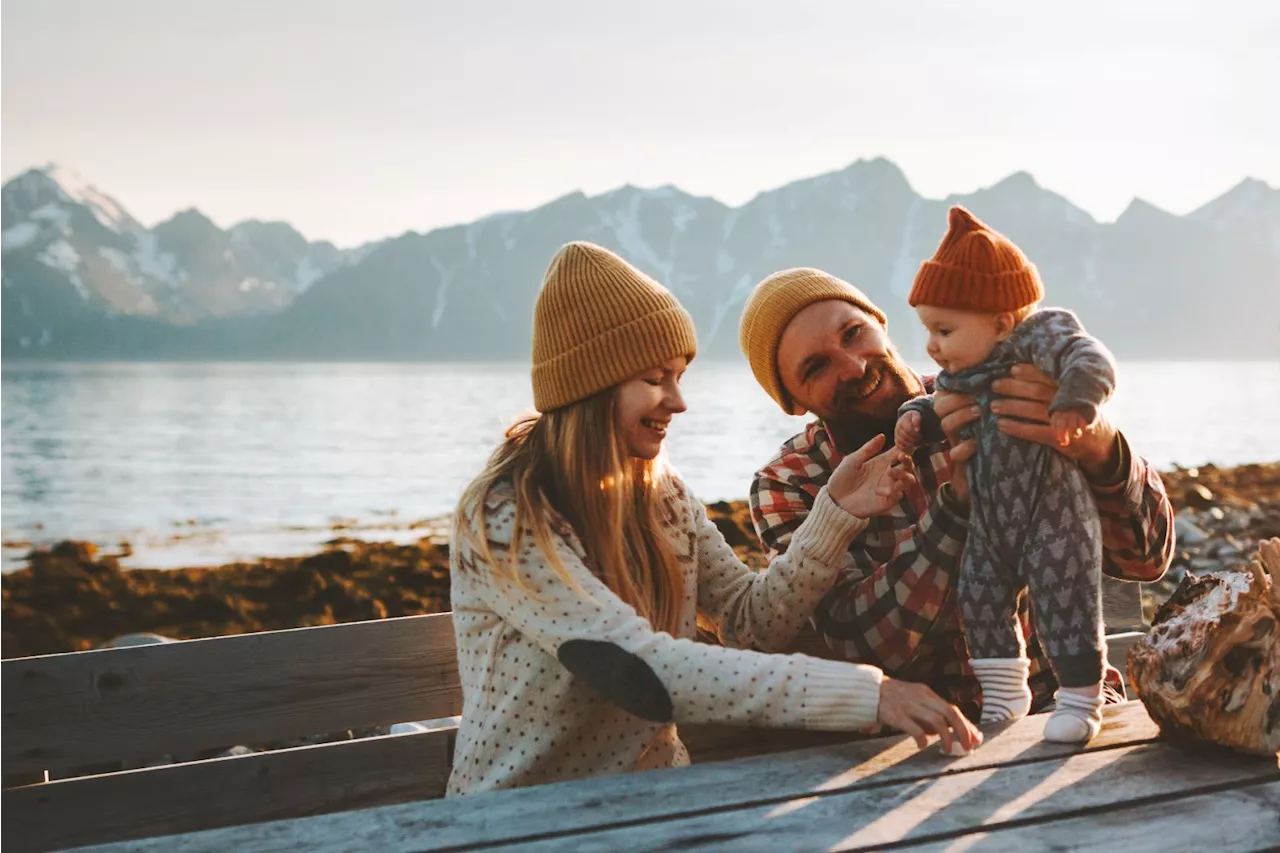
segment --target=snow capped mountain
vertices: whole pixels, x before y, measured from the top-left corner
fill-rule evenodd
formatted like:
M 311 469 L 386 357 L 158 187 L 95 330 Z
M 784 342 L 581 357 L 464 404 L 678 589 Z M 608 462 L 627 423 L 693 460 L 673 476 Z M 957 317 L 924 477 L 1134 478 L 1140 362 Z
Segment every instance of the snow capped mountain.
M 248 222 L 225 232 L 197 211 L 185 211 L 150 230 L 143 226 L 118 202 L 66 168 L 54 165 L 28 171 L 6 183 L 2 192 L 4 294 L 25 320 L 20 329 L 6 319 L 5 328 L 30 344 L 55 337 L 60 318 L 88 313 L 154 318 L 185 325 L 205 318 L 249 315 L 282 309 L 299 293 L 342 262 L 342 254 L 329 243 L 310 243 L 285 224 Z
M 103 227 L 116 233 L 139 229 L 138 223 L 127 214 L 118 202 L 95 189 L 76 173 L 61 166 L 51 164 L 41 169 L 33 169 L 13 179 L 5 185 L 3 195 L 4 249 L 17 248 L 27 239 L 34 238 L 34 230 L 23 229 L 32 236 L 24 238 L 10 233 L 10 224 L 22 225 L 24 220 L 33 220 L 33 225 L 43 221 L 66 219 L 68 205 L 85 210 Z
M 941 200 L 921 198 L 894 164 L 879 158 L 762 193 L 737 209 L 669 187 L 646 189 L 627 186 L 592 198 L 575 192 L 527 213 L 506 214 L 423 235 L 408 234 L 369 253 L 360 263 L 325 278 L 269 322 L 272 353 L 306 357 L 418 359 L 528 358 L 531 309 L 546 265 L 561 243 L 575 239 L 591 240 L 618 252 L 674 291 L 696 319 L 702 353 L 710 357 L 737 357 L 737 321 L 750 288 L 769 273 L 792 266 L 820 266 L 856 284 L 887 312 L 896 343 L 909 355 L 922 358 L 923 333 L 905 298 L 920 262 L 932 254 L 945 229 L 947 207 L 960 202 L 1019 242 L 1043 272 L 1051 304 L 1070 306 L 1121 355 L 1170 357 L 1279 356 L 1280 253 L 1231 225 L 1223 232 L 1138 202 L 1117 224 L 1103 224 L 1022 172 L 976 193 Z
M 739 208 L 666 186 L 648 190 L 628 185 L 592 198 L 576 191 L 531 211 L 498 213 L 467 224 L 393 238 L 342 253 L 326 243 L 309 243 L 286 223 L 245 222 L 223 231 L 197 211 L 185 211 L 148 231 L 106 195 L 38 169 L 14 179 L 4 188 L 4 354 L 31 357 L 182 357 L 364 359 L 528 359 L 532 305 L 548 261 L 562 243 L 582 238 L 612 248 L 669 287 L 694 315 L 704 356 L 737 357 L 737 321 L 751 287 L 770 272 L 794 266 L 817 266 L 853 282 L 886 311 L 895 341 L 909 357 L 922 357 L 922 334 L 905 298 L 920 262 L 931 255 L 945 230 L 947 207 L 959 202 L 1017 241 L 1042 271 L 1050 304 L 1070 307 L 1119 355 L 1133 357 L 1276 357 L 1280 348 L 1280 192 L 1259 181 L 1247 181 L 1186 217 L 1175 216 L 1137 199 L 1115 223 L 1101 223 L 1022 171 L 975 193 L 931 200 L 916 193 L 896 165 L 879 157 L 761 193 Z M 65 325 L 36 320 L 61 293 Z

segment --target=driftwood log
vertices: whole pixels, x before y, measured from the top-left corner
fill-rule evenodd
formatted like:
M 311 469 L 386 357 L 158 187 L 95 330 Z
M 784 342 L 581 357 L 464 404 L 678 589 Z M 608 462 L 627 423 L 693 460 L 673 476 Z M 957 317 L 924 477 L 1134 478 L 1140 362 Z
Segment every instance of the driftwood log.
M 1280 537 L 1262 541 L 1246 570 L 1221 572 L 1197 578 L 1189 573 L 1168 601 L 1156 613 L 1149 635 L 1130 649 L 1127 659 L 1128 674 L 1149 714 L 1169 740 L 1211 742 L 1249 753 L 1269 755 L 1280 752 Z

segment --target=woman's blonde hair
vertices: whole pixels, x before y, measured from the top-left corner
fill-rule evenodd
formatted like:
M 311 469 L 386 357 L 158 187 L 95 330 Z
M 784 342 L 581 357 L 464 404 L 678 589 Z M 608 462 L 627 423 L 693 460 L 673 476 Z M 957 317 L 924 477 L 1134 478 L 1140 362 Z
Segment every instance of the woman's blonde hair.
M 585 550 L 587 566 L 597 578 L 660 631 L 677 634 L 684 591 L 682 570 L 664 528 L 675 522 L 665 501 L 674 486 L 664 459 L 643 460 L 630 457 L 615 422 L 616 389 L 609 389 L 580 401 L 520 420 L 510 428 L 480 475 L 464 490 L 454 522 L 455 544 L 466 543 L 500 579 L 522 585 L 517 567 L 523 536 L 529 532 L 551 566 L 564 581 L 573 583 L 556 551 L 551 512 L 560 515 L 572 527 Z M 515 497 L 515 516 L 507 560 L 494 560 L 486 531 L 485 506 L 491 490 L 501 482 L 511 483 Z

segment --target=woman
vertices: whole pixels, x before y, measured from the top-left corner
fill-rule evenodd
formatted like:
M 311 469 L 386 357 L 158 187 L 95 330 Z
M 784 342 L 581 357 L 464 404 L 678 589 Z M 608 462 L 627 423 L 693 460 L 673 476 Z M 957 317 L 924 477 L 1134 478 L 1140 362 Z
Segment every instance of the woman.
M 874 667 L 744 649 L 782 650 L 792 642 L 836 576 L 840 557 L 868 517 L 896 504 L 908 479 L 892 451 L 876 456 L 883 439 L 869 442 L 837 468 L 786 552 L 757 574 L 739 562 L 705 511 L 663 462 L 662 445 L 670 420 L 685 409 L 678 383 L 696 348 L 692 319 L 669 292 L 617 256 L 590 243 L 571 243 L 553 258 L 535 307 L 532 381 L 537 416 L 518 422 L 462 497 L 456 517 L 452 553 L 452 599 L 464 704 L 448 791 L 451 795 L 689 763 L 674 723 L 713 722 L 853 731 L 887 724 L 914 735 L 922 747 L 929 732 L 969 750 L 979 736 L 960 713 L 923 686 L 888 680 Z M 693 642 L 699 616 L 730 648 Z

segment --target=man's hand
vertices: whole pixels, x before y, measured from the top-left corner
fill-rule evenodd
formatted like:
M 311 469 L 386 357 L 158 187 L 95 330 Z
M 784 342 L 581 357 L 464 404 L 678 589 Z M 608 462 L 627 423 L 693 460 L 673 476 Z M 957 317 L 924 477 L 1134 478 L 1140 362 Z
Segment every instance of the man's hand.
M 1051 447 L 1079 463 L 1086 473 L 1096 475 L 1108 470 L 1117 447 L 1117 431 L 1101 413 L 1093 423 L 1082 428 L 1081 435 L 1063 447 L 1059 443 L 1047 409 L 1059 386 L 1056 381 L 1031 364 L 1019 364 L 1012 367 L 1011 376 L 994 381 L 991 389 L 1000 397 L 991 404 L 1001 432 Z
M 981 732 L 953 705 L 945 701 L 926 685 L 898 680 L 885 677 L 880 686 L 880 695 L 877 719 L 881 724 L 903 732 L 914 738 L 921 750 L 928 746 L 928 735 L 940 735 L 944 754 L 952 754 L 953 743 L 967 753 L 982 742 Z
M 828 493 L 835 502 L 851 515 L 866 518 L 886 512 L 901 500 L 906 488 L 915 478 L 903 464 L 903 454 L 895 448 L 879 453 L 885 442 L 884 435 L 877 435 L 852 454 L 843 459 L 833 472 L 827 484 Z
M 905 453 L 910 453 L 920 444 L 922 439 L 921 416 L 919 412 L 911 411 L 901 416 L 896 423 L 894 436 L 896 448 Z
M 972 396 L 953 392 L 937 391 L 934 400 L 934 409 L 941 421 L 941 425 L 950 443 L 951 476 L 950 480 L 953 493 L 957 499 L 967 502 L 970 496 L 966 463 L 977 451 L 976 439 L 961 440 L 959 433 L 962 427 L 974 422 L 980 415 L 979 407 Z

